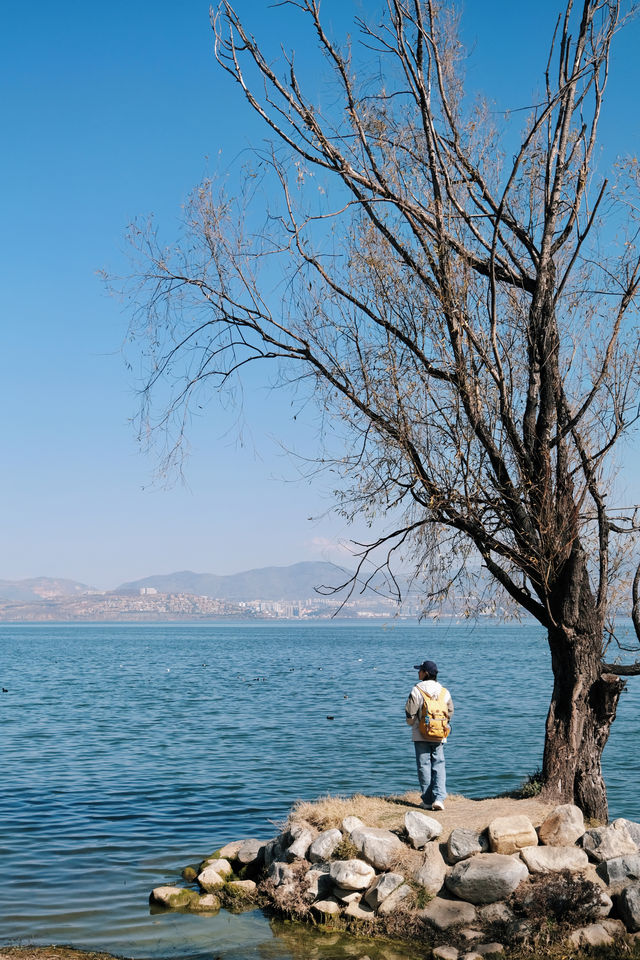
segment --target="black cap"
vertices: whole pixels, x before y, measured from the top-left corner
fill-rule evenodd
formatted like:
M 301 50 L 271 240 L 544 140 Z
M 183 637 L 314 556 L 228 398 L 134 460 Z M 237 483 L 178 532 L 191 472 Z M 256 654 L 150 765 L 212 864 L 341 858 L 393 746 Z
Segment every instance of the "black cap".
M 435 662 L 430 660 L 426 660 L 420 664 L 414 666 L 414 669 L 427 673 L 431 677 L 437 676 L 438 672 L 438 668 Z

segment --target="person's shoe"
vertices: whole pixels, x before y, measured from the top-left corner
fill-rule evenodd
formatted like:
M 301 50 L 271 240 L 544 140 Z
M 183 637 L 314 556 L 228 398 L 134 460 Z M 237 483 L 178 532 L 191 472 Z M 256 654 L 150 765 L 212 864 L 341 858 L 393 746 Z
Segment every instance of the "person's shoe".
M 444 803 L 441 801 L 437 800 L 431 805 L 431 809 L 434 811 L 440 811 L 444 810 Z
M 429 810 L 433 810 L 432 805 L 421 801 L 420 806 L 421 808 Z

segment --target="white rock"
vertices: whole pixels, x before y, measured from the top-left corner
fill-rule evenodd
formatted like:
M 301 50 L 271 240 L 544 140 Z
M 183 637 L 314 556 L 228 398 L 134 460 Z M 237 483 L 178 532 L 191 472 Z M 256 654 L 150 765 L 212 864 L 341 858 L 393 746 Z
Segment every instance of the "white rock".
M 355 830 L 363 828 L 365 825 L 361 819 L 355 816 L 346 816 L 342 822 L 342 829 L 348 836 Z
M 404 846 L 399 838 L 394 834 L 387 830 L 379 828 L 364 827 L 353 831 L 350 836 L 351 841 L 362 856 L 378 870 L 386 870 L 393 866 L 399 855 L 403 852 Z
M 345 916 L 352 918 L 367 920 L 374 917 L 374 911 L 366 902 L 356 901 L 354 900 L 348 904 L 344 911 Z
M 466 924 L 471 924 L 475 921 L 477 914 L 475 907 L 470 903 L 458 900 L 452 900 L 436 897 L 422 910 L 418 911 L 418 915 L 425 918 L 439 930 L 443 931 L 455 926 Z
M 640 823 L 635 822 L 624 818 L 618 818 L 612 822 L 612 827 L 618 827 L 622 826 L 624 828 L 635 843 L 640 851 Z
M 555 808 L 545 819 L 538 829 L 540 843 L 551 846 L 569 846 L 577 841 L 585 833 L 584 817 L 580 808 L 572 804 L 564 804 Z
M 166 907 L 178 909 L 182 907 L 188 906 L 191 901 L 198 896 L 194 891 L 176 886 L 168 885 L 164 885 L 153 889 L 150 896 L 151 900 Z
M 336 884 L 347 889 L 356 890 L 365 890 L 371 883 L 375 875 L 375 870 L 370 864 L 358 859 L 354 859 L 346 861 L 334 861 L 330 866 L 330 873 L 331 877 Z
M 294 873 L 292 867 L 286 863 L 278 861 L 275 861 L 270 867 L 268 871 L 269 878 L 273 880 L 276 887 L 278 887 L 284 884 L 291 884 L 294 879 Z
M 393 872 L 388 872 L 377 876 L 364 895 L 365 900 L 373 909 L 377 909 L 383 901 L 405 882 L 405 878 L 401 875 Z
M 254 862 L 260 857 L 262 849 L 268 841 L 251 838 L 243 841 L 238 848 L 234 858 L 244 865 Z
M 482 906 L 478 909 L 478 913 L 482 920 L 487 923 L 493 923 L 497 922 L 504 923 L 512 923 L 515 918 L 515 914 L 508 905 L 499 901 L 494 903 Z
M 631 882 L 640 880 L 640 853 L 632 856 L 623 856 L 604 861 L 598 864 L 596 872 L 599 877 L 604 880 L 611 892 L 617 893 Z
M 623 888 L 616 898 L 616 904 L 618 912 L 627 929 L 631 932 L 636 932 L 640 930 L 640 884 L 635 883 Z
M 350 890 L 334 885 L 333 886 L 333 896 L 342 903 L 347 904 L 354 902 L 359 902 L 362 898 L 362 890 Z
M 206 894 L 200 895 L 189 903 L 189 910 L 194 912 L 203 913 L 209 913 L 213 914 L 218 912 L 221 906 L 219 898 L 214 893 L 210 893 Z
M 243 840 L 238 840 L 227 843 L 215 853 L 217 857 L 228 858 L 232 860 L 236 859 L 238 851 L 245 841 Z
M 576 929 L 568 938 L 568 942 L 573 946 L 577 948 L 584 946 L 601 946 L 613 944 L 613 938 L 601 924 L 591 924 L 584 927 Z
M 638 854 L 638 849 L 624 825 L 615 826 L 600 827 L 586 831 L 582 839 L 582 845 L 592 859 L 598 863 L 620 857 L 632 856 Z
M 312 906 L 312 910 L 323 915 L 335 915 L 341 913 L 342 909 L 338 901 L 333 898 L 327 898 L 327 899 L 316 901 Z
M 534 827 L 529 818 L 523 815 L 514 815 L 494 819 L 489 825 L 487 831 L 491 852 L 508 855 L 516 852 L 523 847 L 537 845 L 538 837 Z
M 310 847 L 314 839 L 315 835 L 311 830 L 306 829 L 298 832 L 296 837 L 291 845 L 285 850 L 285 857 L 288 862 L 293 862 L 299 859 L 306 859 Z
M 330 829 L 321 833 L 314 839 L 309 848 L 308 853 L 308 859 L 313 863 L 324 861 L 328 859 L 342 839 L 342 832 L 337 829 Z
M 224 885 L 224 876 L 219 874 L 213 865 L 208 865 L 197 877 L 197 881 L 203 891 L 210 893 L 215 891 Z
M 249 879 L 244 880 L 232 880 L 227 883 L 227 887 L 240 893 L 249 895 L 255 892 L 256 888 L 256 883 Z
M 420 848 L 425 846 L 428 842 L 438 838 L 441 835 L 443 828 L 439 821 L 420 812 L 415 810 L 410 810 L 405 813 L 405 829 L 414 848 Z
M 428 893 L 435 896 L 442 889 L 447 871 L 447 867 L 441 853 L 437 842 L 430 842 L 424 849 L 422 864 L 413 874 L 413 879 L 424 887 Z
M 483 957 L 504 954 L 504 945 L 498 942 L 489 942 L 491 943 L 476 944 L 475 949 L 476 953 Z
M 407 900 L 413 898 L 413 891 L 407 883 L 400 886 L 384 899 L 378 908 L 378 914 L 383 915 L 387 915 L 393 912 Z
M 565 870 L 574 871 L 583 870 L 588 866 L 589 860 L 585 851 L 575 846 L 532 846 L 521 848 L 520 855 L 531 873 L 547 873 Z
M 448 888 L 455 896 L 475 904 L 484 904 L 506 899 L 528 875 L 528 871 L 524 863 L 508 855 L 494 854 L 479 854 L 471 858 L 457 863 L 445 881 Z
M 486 836 L 474 830 L 466 828 L 454 828 L 449 836 L 447 843 L 447 854 L 450 862 L 454 863 L 479 853 L 488 852 L 489 846 Z
M 454 946 L 448 945 L 444 945 L 433 948 L 432 957 L 438 960 L 458 960 L 459 952 Z
M 310 869 L 305 875 L 305 880 L 308 886 L 305 896 L 309 898 L 318 898 L 323 899 L 331 893 L 333 886 L 333 882 L 330 875 L 330 868 L 329 864 L 319 864 Z
M 219 858 L 210 861 L 205 865 L 209 866 L 213 866 L 216 871 L 220 876 L 225 877 L 232 873 L 233 869 L 231 863 L 226 858 Z

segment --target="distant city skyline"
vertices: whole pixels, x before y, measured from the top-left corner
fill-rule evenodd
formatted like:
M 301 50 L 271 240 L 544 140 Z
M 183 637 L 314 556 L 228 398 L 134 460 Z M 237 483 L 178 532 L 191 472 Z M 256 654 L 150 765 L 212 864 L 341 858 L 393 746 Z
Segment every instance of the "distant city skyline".
M 124 238 L 128 222 L 153 212 L 165 238 L 177 237 L 185 198 L 208 171 L 230 176 L 249 156 L 249 144 L 263 144 L 266 134 L 214 60 L 208 1 L 177 5 L 166 0 L 88 5 L 65 0 L 56 7 L 36 0 L 35 4 L 10 4 L 5 11 L 0 45 L 3 92 L 0 116 L 7 146 L 0 160 L 4 188 L 2 276 L 0 298 L 3 332 L 0 366 L 3 466 L 0 472 L 0 578 L 14 580 L 44 576 L 81 580 L 102 590 L 155 573 L 190 570 L 222 574 L 313 559 L 355 564 L 341 542 L 375 535 L 362 526 L 351 528 L 331 511 L 332 474 L 302 479 L 304 460 L 295 461 L 287 449 L 311 458 L 317 449 L 317 419 L 311 407 L 299 407 L 288 390 L 275 390 L 255 372 L 246 376 L 241 430 L 237 413 L 214 402 L 188 427 L 192 451 L 185 465 L 186 484 L 153 482 L 158 460 L 138 447 L 131 419 L 137 412 L 138 369 L 127 370 L 123 356 L 128 321 L 119 302 L 108 296 L 96 272 L 102 268 L 117 276 L 129 271 Z M 540 87 L 558 4 L 545 0 L 533 7 L 504 0 L 491 0 L 463 11 L 462 30 L 470 54 L 465 62 L 469 91 L 483 90 L 500 111 L 517 110 L 532 103 Z M 633 23 L 616 41 L 602 126 L 603 164 L 618 153 L 634 155 L 639 141 L 640 118 L 636 109 L 638 23 Z M 236 5 L 254 34 L 302 53 L 313 39 L 297 12 L 241 0 Z M 323 0 L 323 17 L 338 38 L 357 37 L 352 18 L 376 12 L 364 0 Z M 637 501 L 640 471 L 633 443 L 627 443 L 616 495 Z M 321 92 L 321 77 L 304 77 Z M 276 21 L 286 28 L 286 35 L 274 35 Z

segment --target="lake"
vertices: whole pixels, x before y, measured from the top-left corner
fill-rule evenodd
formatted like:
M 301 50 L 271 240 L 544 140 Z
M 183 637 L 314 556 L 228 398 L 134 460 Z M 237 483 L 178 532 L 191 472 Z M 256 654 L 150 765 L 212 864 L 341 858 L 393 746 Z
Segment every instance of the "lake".
M 208 918 L 170 913 L 151 913 L 147 898 L 152 887 L 179 881 L 181 870 L 234 838 L 275 836 L 292 802 L 325 794 L 388 794 L 417 789 L 414 757 L 402 705 L 417 675 L 412 666 L 428 657 L 438 663 L 442 682 L 450 689 L 456 706 L 454 730 L 446 748 L 448 791 L 478 798 L 514 788 L 540 765 L 551 676 L 543 630 L 533 625 L 462 625 L 332 621 L 189 624 L 0 624 L 1 722 L 0 852 L 5 874 L 0 889 L 0 943 L 65 944 L 140 958 L 284 958 L 341 956 L 339 943 L 270 922 L 258 911 Z M 640 820 L 639 759 L 635 746 L 640 729 L 640 682 L 629 680 L 604 758 L 611 815 Z M 361 949 L 374 960 L 374 949 Z

